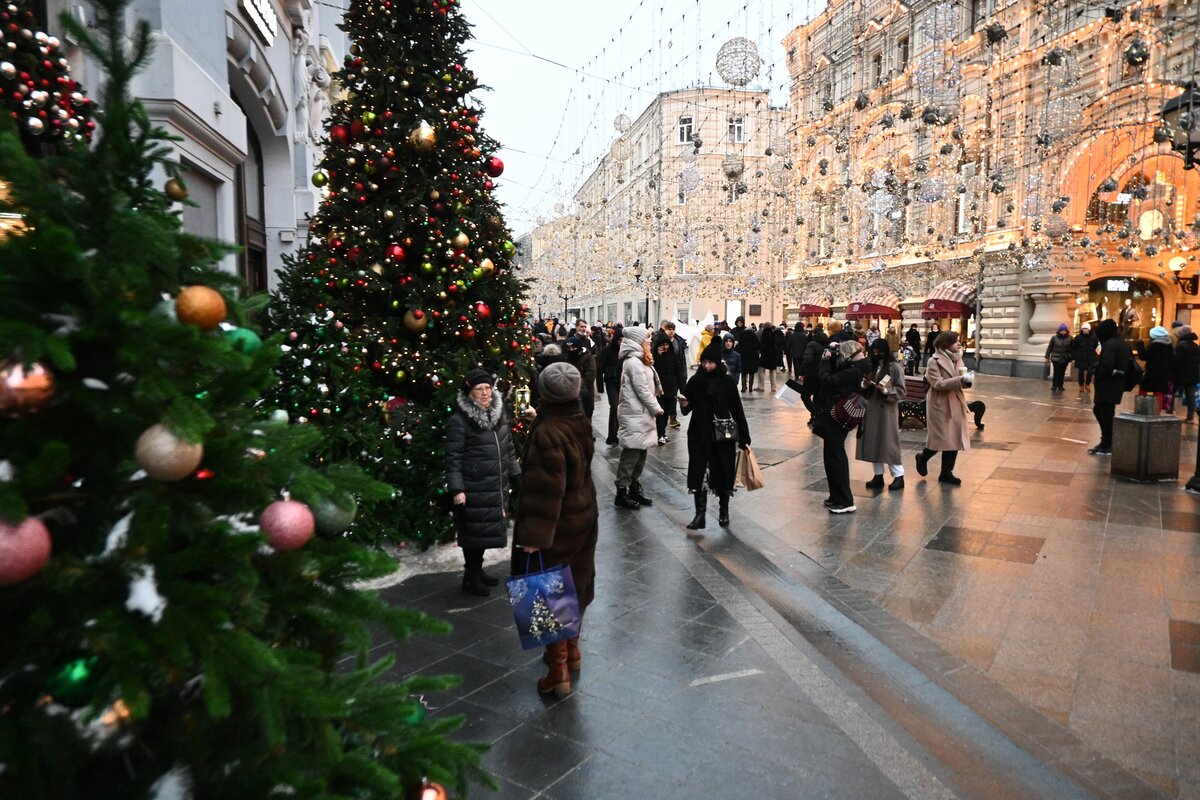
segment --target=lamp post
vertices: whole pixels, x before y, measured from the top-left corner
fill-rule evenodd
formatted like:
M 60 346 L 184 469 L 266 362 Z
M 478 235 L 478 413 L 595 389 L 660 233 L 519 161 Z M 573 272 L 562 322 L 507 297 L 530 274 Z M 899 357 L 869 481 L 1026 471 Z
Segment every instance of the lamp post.
M 558 296 L 564 301 L 563 309 L 562 324 L 566 324 L 567 320 L 568 310 L 567 304 L 570 297 L 566 292 L 564 285 L 560 283 L 557 287 Z
M 651 293 L 650 284 L 651 277 L 657 283 L 661 281 L 664 269 L 661 263 L 653 264 L 650 275 L 645 275 L 640 260 L 634 262 L 633 270 L 635 281 L 639 284 L 644 283 L 646 292 L 646 322 L 653 326 L 650 311 L 650 297 Z

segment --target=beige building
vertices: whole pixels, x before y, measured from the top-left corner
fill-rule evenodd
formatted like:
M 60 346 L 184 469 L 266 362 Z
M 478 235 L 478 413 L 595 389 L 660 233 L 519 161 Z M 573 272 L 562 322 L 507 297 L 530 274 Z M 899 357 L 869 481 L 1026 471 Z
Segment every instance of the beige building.
M 967 332 L 989 373 L 1040 375 L 1045 344 L 1059 325 L 1130 314 L 1129 338 L 1145 338 L 1150 327 L 1176 320 L 1199 322 L 1195 252 L 1200 224 L 1200 177 L 1171 146 L 1157 113 L 1194 72 L 1200 5 L 1166 0 L 1110 4 L 923 0 L 832 0 L 821 14 L 784 38 L 791 84 L 794 196 L 799 224 L 789 265 L 789 306 L 794 314 L 895 320 L 925 329 L 933 320 Z
M 784 110 L 770 107 L 765 92 L 706 88 L 661 93 L 633 122 L 623 115 L 614 122 L 614 138 L 609 151 L 575 193 L 571 210 L 559 207 L 560 216 L 535 228 L 527 278 L 533 279 L 530 306 L 588 320 L 641 321 L 671 318 L 689 322 L 746 316 L 748 321 L 779 321 L 784 313 L 779 287 L 788 263 L 779 229 L 786 229 L 790 206 L 787 199 L 789 161 Z

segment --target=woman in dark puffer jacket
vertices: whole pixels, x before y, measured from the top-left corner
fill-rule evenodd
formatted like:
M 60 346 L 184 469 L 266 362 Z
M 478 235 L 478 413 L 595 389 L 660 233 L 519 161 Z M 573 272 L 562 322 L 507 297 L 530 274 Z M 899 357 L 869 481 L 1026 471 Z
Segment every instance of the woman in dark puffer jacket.
M 468 373 L 456 400 L 457 408 L 446 425 L 445 466 L 447 488 L 454 505 L 459 544 L 463 551 L 465 567 L 462 587 L 465 592 L 486 597 L 499 580 L 487 576 L 482 569 L 484 550 L 505 547 L 507 543 L 508 489 L 519 484 L 520 472 L 501 398 L 492 391 L 493 377 L 484 370 L 476 369 Z

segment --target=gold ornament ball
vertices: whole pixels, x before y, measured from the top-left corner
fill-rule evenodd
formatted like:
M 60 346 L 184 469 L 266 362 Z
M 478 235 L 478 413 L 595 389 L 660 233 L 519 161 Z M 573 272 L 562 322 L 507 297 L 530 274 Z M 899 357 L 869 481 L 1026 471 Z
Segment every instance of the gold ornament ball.
M 169 482 L 181 480 L 194 472 L 202 461 L 204 452 L 202 444 L 187 442 L 177 437 L 163 424 L 155 424 L 141 434 L 136 443 L 135 452 L 137 464 L 154 480 Z
M 470 238 L 464 233 L 460 232 L 454 236 L 452 240 L 452 245 L 459 250 L 465 250 L 470 244 Z
M 39 363 L 35 363 L 26 368 L 18 358 L 0 364 L 0 415 L 11 417 L 18 417 L 39 411 L 48 404 L 54 393 L 54 378 L 52 373 Z
M 431 150 L 436 146 L 437 138 L 435 130 L 425 120 L 421 120 L 417 127 L 410 132 L 408 138 L 411 145 L 417 150 L 423 152 L 427 152 Z
M 180 178 L 172 178 L 165 183 L 164 192 L 171 201 L 176 202 L 180 202 L 187 199 L 189 195 L 186 185 Z
M 198 285 L 187 287 L 180 292 L 175 301 L 176 316 L 182 324 L 193 325 L 205 331 L 214 329 L 225 319 L 227 312 L 225 300 L 220 293 L 207 286 Z
M 480 265 L 479 265 L 484 274 L 489 275 L 493 273 L 495 268 L 493 261 L 489 258 L 485 258 L 481 260 Z
M 403 321 L 407 330 L 414 333 L 418 333 L 425 330 L 429 322 L 429 314 L 423 311 L 411 309 L 405 313 Z

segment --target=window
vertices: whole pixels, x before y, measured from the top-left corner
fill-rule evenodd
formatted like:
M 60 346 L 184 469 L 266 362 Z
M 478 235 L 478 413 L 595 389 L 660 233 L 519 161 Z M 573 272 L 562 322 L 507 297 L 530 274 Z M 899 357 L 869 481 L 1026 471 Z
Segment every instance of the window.
M 693 130 L 693 116 L 680 116 L 678 124 L 678 143 L 685 144 L 689 144 L 692 142 Z
M 883 82 L 883 58 L 881 52 L 876 52 L 871 59 L 871 86 L 877 86 Z
M 987 14 L 987 0 L 970 0 L 969 11 L 969 32 L 973 33 L 979 28 Z
M 971 190 L 971 184 L 977 173 L 978 167 L 977 162 L 968 162 L 959 166 L 959 185 L 956 187 L 956 232 L 960 234 L 973 233 L 977 231 L 975 221 L 971 219 L 972 215 L 971 207 L 974 201 L 974 196 Z M 957 191 L 962 188 L 966 188 L 966 191 Z
M 744 117 L 731 117 L 728 121 L 728 136 L 731 142 L 740 143 L 745 142 L 745 132 Z
M 897 40 L 897 50 L 898 68 L 901 72 L 906 69 L 909 63 L 910 57 L 910 39 L 906 36 Z
M 238 214 L 240 221 L 238 242 L 243 248 L 241 256 L 241 275 L 250 294 L 266 291 L 268 287 L 268 275 L 266 253 L 266 242 L 263 157 L 259 138 L 247 118 L 247 154 L 245 162 L 238 166 L 236 174 L 238 193 Z

